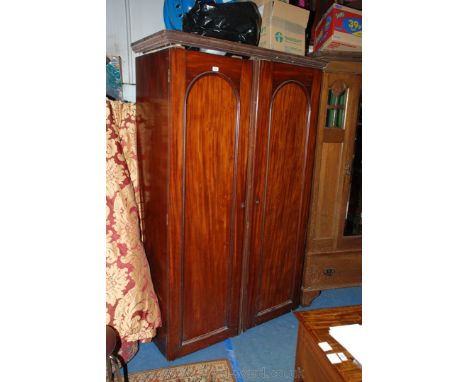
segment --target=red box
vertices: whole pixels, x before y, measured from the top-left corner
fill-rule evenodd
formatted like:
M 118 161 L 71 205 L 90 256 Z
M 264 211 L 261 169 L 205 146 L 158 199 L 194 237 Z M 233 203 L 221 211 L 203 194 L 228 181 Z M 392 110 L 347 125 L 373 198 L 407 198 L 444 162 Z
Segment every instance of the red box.
M 317 25 L 314 32 L 314 51 L 362 51 L 362 12 L 351 8 L 334 3 L 328 10 Z

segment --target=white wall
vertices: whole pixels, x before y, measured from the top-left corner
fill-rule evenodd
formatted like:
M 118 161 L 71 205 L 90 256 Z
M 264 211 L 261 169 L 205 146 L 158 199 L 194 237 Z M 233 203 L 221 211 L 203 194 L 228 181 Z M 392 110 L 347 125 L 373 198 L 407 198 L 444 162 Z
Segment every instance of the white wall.
M 163 8 L 164 0 L 106 0 L 106 53 L 109 55 L 116 55 L 121 56 L 122 61 L 123 93 L 124 99 L 130 101 L 135 101 L 135 56 L 130 46 L 131 43 L 165 28 L 163 18 Z

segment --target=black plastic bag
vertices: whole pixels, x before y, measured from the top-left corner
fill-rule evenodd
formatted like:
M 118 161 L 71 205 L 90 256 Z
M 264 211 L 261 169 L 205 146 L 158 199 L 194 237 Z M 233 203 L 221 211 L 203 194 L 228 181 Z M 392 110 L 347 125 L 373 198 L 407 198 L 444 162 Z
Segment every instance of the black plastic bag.
M 196 0 L 196 2 L 191 10 L 183 16 L 183 31 L 194 33 L 205 36 L 254 45 L 258 45 L 260 36 L 261 18 L 255 3 L 251 2 L 237 2 L 218 4 L 211 0 Z

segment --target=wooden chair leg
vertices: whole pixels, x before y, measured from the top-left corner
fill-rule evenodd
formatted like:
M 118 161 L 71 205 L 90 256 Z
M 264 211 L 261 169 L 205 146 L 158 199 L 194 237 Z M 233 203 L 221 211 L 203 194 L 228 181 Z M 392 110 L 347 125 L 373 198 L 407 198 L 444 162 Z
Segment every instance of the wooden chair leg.
M 121 368 L 120 362 L 116 356 L 114 355 L 110 355 L 109 357 L 113 366 L 114 371 L 113 375 L 116 377 L 117 382 L 123 382 L 122 376 L 120 372 L 120 366 Z M 114 378 L 113 379 L 114 381 Z
M 113 378 L 112 363 L 111 359 L 108 356 L 106 359 L 106 382 L 113 382 Z

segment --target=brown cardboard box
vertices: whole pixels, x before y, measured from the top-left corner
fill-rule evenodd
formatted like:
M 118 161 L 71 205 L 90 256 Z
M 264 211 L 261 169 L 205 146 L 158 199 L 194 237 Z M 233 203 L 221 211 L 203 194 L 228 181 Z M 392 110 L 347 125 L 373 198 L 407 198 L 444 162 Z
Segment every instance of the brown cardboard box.
M 317 25 L 314 34 L 314 51 L 362 51 L 362 12 L 348 7 L 337 4 L 333 4 L 323 16 Z
M 261 34 L 260 38 L 259 47 L 262 47 L 299 55 L 305 55 L 305 29 L 307 25 L 309 16 L 309 11 L 302 8 L 291 5 L 281 0 L 255 0 L 262 18 Z

